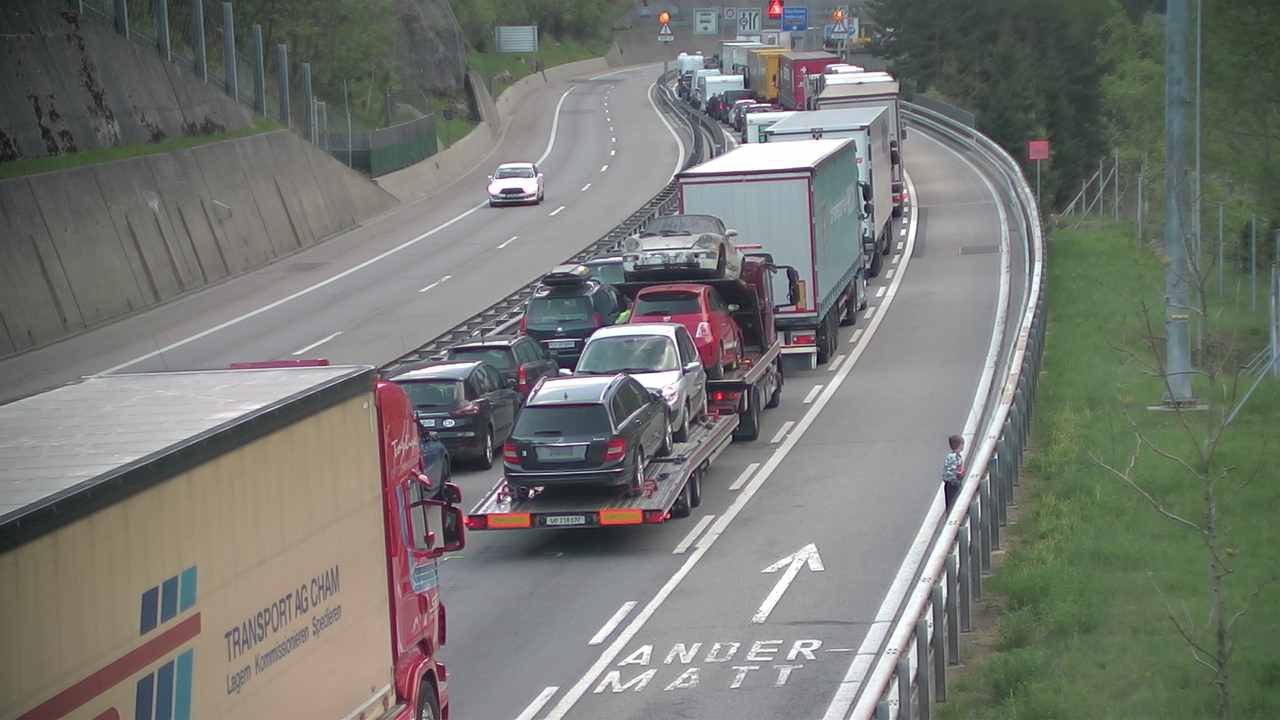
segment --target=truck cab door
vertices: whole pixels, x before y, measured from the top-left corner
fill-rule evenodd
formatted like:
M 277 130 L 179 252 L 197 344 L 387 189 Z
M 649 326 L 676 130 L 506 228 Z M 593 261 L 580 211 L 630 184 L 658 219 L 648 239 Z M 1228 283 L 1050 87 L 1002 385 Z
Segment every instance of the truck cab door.
M 438 558 L 445 553 L 462 549 L 465 545 L 462 514 L 457 508 L 432 498 L 436 489 L 414 475 L 401 481 L 389 497 L 388 547 L 392 560 L 396 637 L 398 654 L 406 652 L 424 638 L 433 647 L 437 645 L 439 606 Z

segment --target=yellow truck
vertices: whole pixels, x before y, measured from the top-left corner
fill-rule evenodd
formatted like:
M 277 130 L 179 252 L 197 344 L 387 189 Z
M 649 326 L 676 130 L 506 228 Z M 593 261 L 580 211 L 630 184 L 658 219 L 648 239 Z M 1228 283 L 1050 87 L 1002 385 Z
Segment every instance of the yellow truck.
M 777 102 L 779 94 L 778 75 L 780 57 L 790 50 L 785 48 L 770 47 L 752 49 L 748 51 L 748 80 L 749 88 L 757 99 L 763 102 Z
M 436 657 L 446 629 L 438 590 L 437 557 L 464 544 L 457 486 L 431 483 L 421 472 L 419 429 L 403 389 L 378 379 L 370 366 L 316 366 L 95 376 L 0 407 L 0 719 L 187 720 L 282 718 L 437 720 L 448 717 L 447 673 Z

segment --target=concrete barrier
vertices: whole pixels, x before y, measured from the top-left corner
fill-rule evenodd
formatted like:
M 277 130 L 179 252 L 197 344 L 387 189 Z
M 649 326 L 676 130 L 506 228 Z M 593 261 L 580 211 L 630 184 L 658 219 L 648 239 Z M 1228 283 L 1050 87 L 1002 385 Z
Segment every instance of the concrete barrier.
M 284 130 L 172 152 L 66 171 L 0 181 L 0 356 L 25 351 L 264 265 L 325 239 L 396 205 L 393 197 L 290 131 Z
M 549 68 L 543 73 L 535 73 L 520 79 L 501 93 L 495 103 L 497 122 L 482 122 L 465 137 L 447 149 L 417 164 L 377 178 L 374 182 L 403 202 L 413 202 L 436 194 L 489 159 L 521 106 L 534 93 L 554 83 L 606 72 L 609 67 L 606 58 L 594 58 Z

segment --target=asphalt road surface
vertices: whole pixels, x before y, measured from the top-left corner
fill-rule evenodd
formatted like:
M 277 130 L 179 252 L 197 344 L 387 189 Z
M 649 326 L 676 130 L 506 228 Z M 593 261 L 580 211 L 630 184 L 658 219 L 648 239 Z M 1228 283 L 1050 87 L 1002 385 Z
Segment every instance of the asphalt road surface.
M 653 105 L 651 87 L 661 67 L 648 66 L 555 84 L 533 96 L 488 162 L 438 195 L 397 209 L 310 250 L 167 305 L 0 362 L 0 401 L 102 371 L 146 371 L 224 367 L 231 362 L 298 357 L 325 357 L 334 362 L 383 363 L 432 338 L 497 301 L 605 233 L 661 188 L 676 169 L 678 145 Z M 543 205 L 490 208 L 485 203 L 486 176 L 499 161 L 540 160 L 547 182 Z

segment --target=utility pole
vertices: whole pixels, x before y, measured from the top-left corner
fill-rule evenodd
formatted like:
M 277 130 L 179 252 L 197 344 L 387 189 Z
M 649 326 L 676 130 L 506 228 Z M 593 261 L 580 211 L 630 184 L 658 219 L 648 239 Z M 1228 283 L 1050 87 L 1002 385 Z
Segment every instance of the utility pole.
M 1196 0 L 1196 43 L 1195 66 L 1195 137 L 1194 196 L 1192 204 L 1192 215 L 1194 238 L 1194 248 L 1197 262 L 1195 266 L 1198 270 L 1202 261 L 1202 240 L 1201 219 L 1202 207 L 1201 142 L 1202 138 L 1201 119 L 1202 93 L 1201 76 L 1202 20 L 1203 0 Z
M 1189 96 L 1188 69 L 1189 10 L 1190 0 L 1167 0 L 1165 149 L 1166 153 L 1165 190 L 1165 240 L 1168 263 L 1166 270 L 1166 369 L 1168 392 L 1166 403 L 1179 405 L 1193 402 L 1191 382 L 1190 347 L 1188 325 L 1190 302 L 1186 223 L 1188 192 L 1188 114 Z

